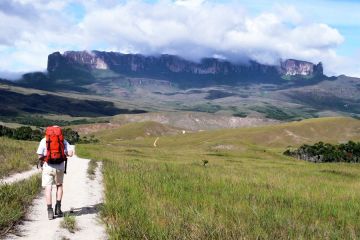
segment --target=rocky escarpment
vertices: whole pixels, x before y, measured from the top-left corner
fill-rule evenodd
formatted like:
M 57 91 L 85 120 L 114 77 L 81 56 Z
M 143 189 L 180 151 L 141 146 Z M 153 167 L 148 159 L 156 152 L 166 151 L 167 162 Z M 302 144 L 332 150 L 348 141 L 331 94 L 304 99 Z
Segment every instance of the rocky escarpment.
M 323 76 L 322 66 L 320 62 L 318 65 L 307 62 L 290 59 L 282 62 L 277 66 L 260 64 L 254 61 L 242 64 L 236 64 L 216 58 L 207 58 L 203 59 L 199 62 L 194 62 L 172 55 L 146 56 L 138 54 L 124 54 L 115 52 L 87 51 L 69 51 L 62 54 L 58 52 L 49 55 L 48 60 L 48 72 L 52 75 L 58 78 L 74 78 L 78 75 L 89 80 L 92 77 L 91 72 L 97 70 L 110 70 L 115 73 L 131 76 L 162 79 L 172 81 L 180 85 L 188 87 L 198 87 L 199 84 L 206 85 L 220 84 L 235 85 L 240 82 L 252 82 L 277 83 L 282 82 L 282 77 L 287 76 L 306 77 Z
M 323 74 L 323 70 L 322 63 L 318 63 L 317 65 L 314 64 L 309 62 L 291 59 L 287 59 L 289 60 L 283 61 L 280 64 L 280 68 L 279 70 L 282 75 L 290 76 L 294 76 L 298 75 L 303 76 L 308 76 L 321 75 Z
M 78 64 L 86 67 L 90 70 L 91 69 L 108 69 L 107 65 L 102 58 L 97 56 L 94 52 L 80 51 L 79 52 L 73 51 L 68 51 L 63 54 L 56 52 L 52 54 L 49 55 L 48 60 L 48 64 L 47 69 L 50 73 L 57 70 L 65 65 L 74 65 Z

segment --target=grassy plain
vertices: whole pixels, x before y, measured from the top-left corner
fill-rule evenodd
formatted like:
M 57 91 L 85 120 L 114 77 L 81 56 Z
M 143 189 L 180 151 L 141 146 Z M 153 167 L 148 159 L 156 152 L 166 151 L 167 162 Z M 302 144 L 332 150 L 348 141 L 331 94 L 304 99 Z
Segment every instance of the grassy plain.
M 30 204 L 40 191 L 40 177 L 36 175 L 27 180 L 9 185 L 2 185 L 0 181 L 0 239 L 6 232 L 14 230 L 15 223 L 18 223 L 24 216 Z M 15 140 L 4 137 L 0 137 L 0 178 L 5 177 L 15 172 L 20 172 L 28 169 L 36 163 L 35 159 L 37 159 L 35 153 L 37 145 L 37 142 Z
M 33 166 L 35 166 L 37 157 L 36 154 L 37 142 L 29 141 L 23 141 L 15 140 L 4 137 L 0 137 L 0 179 L 15 172 L 18 172 L 30 169 Z
M 360 226 L 358 222 L 360 214 L 360 166 L 356 164 L 314 164 L 286 157 L 281 153 L 289 146 L 296 146 L 305 142 L 312 143 L 321 140 L 328 142 L 339 142 L 351 139 L 360 140 L 360 121 L 347 118 L 326 118 L 309 120 L 281 125 L 244 129 L 221 130 L 195 133 L 173 136 L 161 136 L 157 143 L 158 147 L 152 147 L 156 136 L 126 140 L 130 134 L 119 130 L 116 137 L 113 130 L 109 130 L 109 134 L 102 133 L 96 136 L 101 140 L 99 144 L 78 146 L 77 151 L 79 155 L 104 161 L 105 201 L 102 213 L 111 239 L 292 239 L 360 239 Z M 203 159 L 209 162 L 205 168 L 203 165 Z
M 98 163 L 95 159 L 91 159 L 88 164 L 87 173 L 88 178 L 92 180 L 95 178 L 96 170 L 97 166 L 98 168 Z
M 137 139 L 141 139 L 145 137 L 153 136 L 172 135 L 180 133 L 180 129 L 165 125 L 155 122 L 141 122 L 137 123 L 130 123 L 116 129 L 98 131 L 95 136 L 102 139 L 102 142 L 120 141 L 125 140 Z
M 40 176 L 36 175 L 27 180 L 16 183 L 9 185 L 0 185 L 0 238 L 5 234 L 10 231 L 14 230 L 14 226 L 23 218 L 30 205 L 32 201 L 37 195 L 40 191 L 41 188 L 40 183 Z

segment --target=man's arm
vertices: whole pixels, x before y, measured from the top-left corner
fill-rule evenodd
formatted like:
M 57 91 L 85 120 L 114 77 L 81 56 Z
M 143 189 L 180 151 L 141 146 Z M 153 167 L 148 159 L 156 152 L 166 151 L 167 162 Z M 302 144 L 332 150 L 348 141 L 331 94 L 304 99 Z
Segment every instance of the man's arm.
M 39 159 L 38 166 L 39 164 L 41 168 L 42 168 L 44 161 L 45 156 L 45 152 L 46 146 L 45 139 L 42 139 L 39 144 L 38 148 L 36 152 L 38 156 L 38 161 Z

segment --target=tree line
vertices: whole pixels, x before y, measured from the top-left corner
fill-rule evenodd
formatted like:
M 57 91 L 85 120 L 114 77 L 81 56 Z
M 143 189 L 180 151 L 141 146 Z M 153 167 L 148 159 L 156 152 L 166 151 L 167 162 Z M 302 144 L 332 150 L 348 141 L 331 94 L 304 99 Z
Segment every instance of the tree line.
M 287 149 L 284 153 L 285 155 L 312 162 L 349 162 L 356 163 L 360 162 L 360 142 L 349 141 L 349 142 L 341 144 L 335 145 L 329 143 L 319 142 L 313 145 L 309 145 L 305 144 L 299 147 L 298 149 L 294 150 Z
M 6 137 L 18 140 L 22 140 L 39 141 L 45 136 L 45 129 L 37 128 L 38 129 L 33 129 L 30 127 L 26 126 L 22 126 L 18 128 L 11 128 L 1 125 L 0 126 L 0 137 L 2 136 L 6 136 Z M 71 144 L 81 143 L 82 139 L 81 139 L 79 134 L 75 131 L 70 128 L 64 128 L 63 131 L 64 136 L 67 141 Z
M 26 115 L 23 115 L 19 116 L 0 116 L 0 120 L 4 122 L 17 123 L 25 125 L 29 125 L 38 127 L 56 125 L 60 126 L 77 125 L 81 124 L 100 123 L 107 123 L 110 121 L 103 119 L 80 119 L 67 121 L 65 120 L 44 118 L 43 116 Z

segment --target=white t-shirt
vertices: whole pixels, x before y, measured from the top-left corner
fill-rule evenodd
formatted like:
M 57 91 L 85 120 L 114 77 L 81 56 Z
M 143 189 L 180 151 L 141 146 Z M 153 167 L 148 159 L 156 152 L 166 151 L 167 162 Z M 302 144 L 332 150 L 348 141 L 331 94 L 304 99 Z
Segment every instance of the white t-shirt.
M 46 156 L 47 152 L 46 143 L 46 138 L 43 138 L 40 142 L 36 153 L 40 155 Z M 47 166 L 63 171 L 65 170 L 65 166 L 64 162 L 63 162 L 59 164 L 49 164 L 45 162 L 44 165 L 44 167 L 48 167 Z M 69 148 L 69 150 L 71 149 L 71 145 L 65 140 L 64 141 L 64 150 L 66 155 Z

